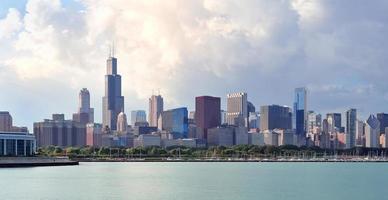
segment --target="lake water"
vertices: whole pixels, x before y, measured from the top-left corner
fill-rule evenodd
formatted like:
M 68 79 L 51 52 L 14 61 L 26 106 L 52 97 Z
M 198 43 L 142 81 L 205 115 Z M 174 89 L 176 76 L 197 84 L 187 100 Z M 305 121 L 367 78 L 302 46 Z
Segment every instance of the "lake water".
M 149 200 L 240 200 L 256 199 L 271 200 L 336 200 L 353 199 L 351 200 L 387 199 L 388 169 L 388 164 L 382 163 L 82 163 L 78 166 L 0 169 L 0 199 L 35 200 L 92 200 L 96 199 L 107 200 L 116 199 Z

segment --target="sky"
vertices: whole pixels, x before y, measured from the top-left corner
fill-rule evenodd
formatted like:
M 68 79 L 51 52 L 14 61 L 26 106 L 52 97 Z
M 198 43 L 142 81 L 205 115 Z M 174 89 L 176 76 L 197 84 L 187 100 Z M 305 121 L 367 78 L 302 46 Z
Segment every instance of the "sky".
M 109 48 L 114 42 L 118 61 L 118 70 L 122 77 L 122 87 L 125 98 L 125 112 L 141 109 L 148 110 L 148 97 L 159 90 L 164 99 L 166 109 L 184 106 L 194 110 L 194 96 L 209 95 L 222 97 L 222 104 L 225 109 L 226 93 L 243 91 L 248 93 L 248 99 L 257 107 L 269 104 L 292 105 L 295 87 L 308 87 L 308 109 L 324 114 L 331 112 L 343 112 L 350 108 L 358 108 L 359 119 L 365 119 L 370 113 L 388 112 L 388 85 L 386 80 L 388 73 L 388 0 L 377 0 L 370 2 L 358 0 L 174 0 L 5 0 L 0 0 L 0 110 L 11 111 L 15 125 L 32 127 L 32 123 L 51 117 L 51 113 L 64 113 L 68 119 L 78 109 L 78 94 L 81 88 L 87 87 L 91 94 L 91 104 L 95 109 L 95 120 L 101 122 L 101 112 L 106 60 L 109 53 Z

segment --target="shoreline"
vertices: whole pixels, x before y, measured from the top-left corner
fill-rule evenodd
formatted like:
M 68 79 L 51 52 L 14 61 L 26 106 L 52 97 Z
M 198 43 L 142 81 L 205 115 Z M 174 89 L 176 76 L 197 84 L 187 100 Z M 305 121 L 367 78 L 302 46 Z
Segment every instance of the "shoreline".
M 57 157 L 53 158 L 47 157 L 0 157 L 0 168 L 8 168 L 29 167 L 36 167 L 57 166 L 70 166 L 79 165 L 79 161 L 71 160 L 69 158 L 65 157 Z

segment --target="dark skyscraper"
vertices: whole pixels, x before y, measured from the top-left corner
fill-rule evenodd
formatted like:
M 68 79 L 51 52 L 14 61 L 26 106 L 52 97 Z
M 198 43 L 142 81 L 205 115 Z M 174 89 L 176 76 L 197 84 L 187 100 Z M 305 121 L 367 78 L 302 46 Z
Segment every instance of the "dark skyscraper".
M 337 130 L 341 130 L 342 122 L 341 117 L 341 113 L 328 113 L 327 115 L 327 119 L 331 118 L 332 123 L 331 121 L 331 123 L 333 127 L 339 129 Z
M 296 133 L 300 136 L 304 136 L 306 135 L 307 121 L 307 92 L 306 88 L 296 88 L 295 91 L 294 111 L 293 120 L 293 127 L 296 131 Z
M 385 128 L 388 127 L 388 114 L 386 113 L 378 113 L 377 116 L 378 121 L 379 119 L 380 125 L 380 134 L 383 133 L 385 133 Z
M 199 96 L 201 97 L 196 97 L 195 112 L 195 120 L 197 128 L 199 132 L 203 133 L 202 137 L 207 139 L 207 130 L 210 128 L 216 127 L 220 125 L 221 123 L 221 100 L 219 97 L 203 96 Z
M 121 94 L 121 76 L 117 72 L 117 58 L 110 56 L 107 61 L 107 73 L 105 76 L 105 95 L 103 98 L 103 106 L 102 110 L 103 114 L 102 119 L 103 117 L 103 125 L 104 127 L 108 126 L 111 130 L 116 130 L 117 122 L 117 117 L 120 112 L 124 111 L 124 98 Z
M 356 136 L 356 129 L 357 123 L 356 125 L 357 119 L 357 110 L 355 109 L 349 109 L 346 113 L 346 133 L 347 135 L 346 148 L 351 148 L 355 146 Z
M 262 130 L 285 129 L 291 129 L 292 125 L 292 115 L 289 107 L 282 106 L 276 105 L 270 105 L 266 106 L 261 106 L 260 111 L 260 129 Z

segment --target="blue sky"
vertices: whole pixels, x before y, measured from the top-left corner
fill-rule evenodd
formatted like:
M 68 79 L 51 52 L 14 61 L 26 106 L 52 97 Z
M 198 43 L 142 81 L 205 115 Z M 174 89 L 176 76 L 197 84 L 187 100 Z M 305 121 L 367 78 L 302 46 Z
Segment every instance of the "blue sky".
M 249 100 L 257 107 L 268 104 L 292 105 L 294 88 L 304 86 L 309 90 L 308 108 L 324 114 L 328 112 L 342 112 L 351 107 L 358 108 L 360 119 L 365 119 L 370 113 L 388 112 L 388 88 L 385 81 L 388 70 L 388 26 L 388 1 L 380 0 L 366 3 L 362 0 L 294 0 L 286 1 L 248 0 L 244 1 L 228 0 L 172 0 L 167 2 L 162 0 L 145 1 L 127 0 L 68 0 L 64 1 L 56 0 L 2 0 L 0 6 L 0 89 L 4 94 L 0 100 L 0 110 L 9 110 L 14 117 L 15 124 L 32 127 L 32 123 L 49 117 L 53 113 L 65 113 L 68 118 L 78 109 L 77 95 L 80 89 L 86 86 L 90 91 L 97 121 L 101 119 L 101 101 L 104 91 L 105 62 L 110 44 L 115 41 L 120 74 L 123 78 L 123 93 L 125 97 L 125 112 L 140 109 L 148 110 L 148 97 L 159 88 L 166 102 L 166 109 L 184 106 L 194 109 L 194 97 L 201 95 L 221 96 L 224 106 L 226 94 L 230 92 L 247 91 Z

